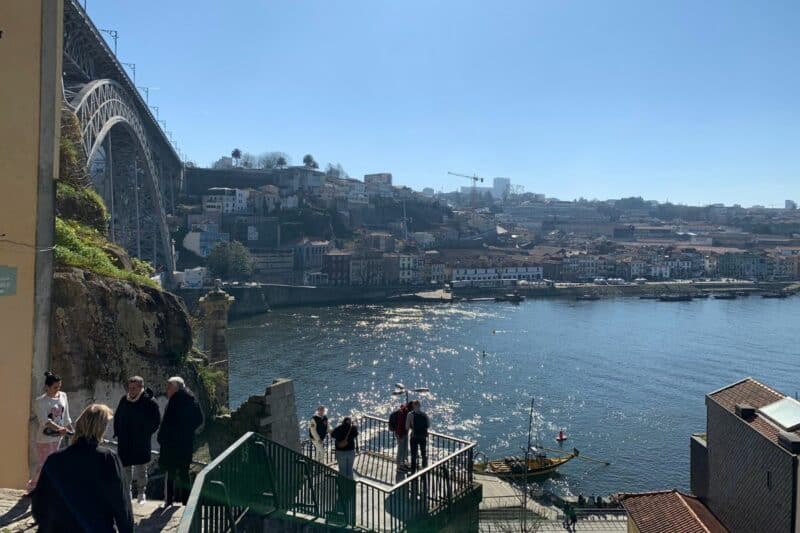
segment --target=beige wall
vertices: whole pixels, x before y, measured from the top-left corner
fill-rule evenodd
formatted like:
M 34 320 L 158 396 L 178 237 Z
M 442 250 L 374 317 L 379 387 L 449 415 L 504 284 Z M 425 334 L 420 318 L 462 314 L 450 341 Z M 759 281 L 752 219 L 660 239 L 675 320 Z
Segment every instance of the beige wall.
M 23 487 L 28 477 L 28 429 L 34 360 L 37 307 L 35 303 L 36 286 L 37 250 L 43 244 L 37 241 L 37 214 L 45 217 L 45 234 L 52 235 L 46 224 L 52 225 L 52 199 L 49 209 L 39 210 L 39 192 L 43 178 L 51 180 L 44 188 L 50 196 L 52 192 L 52 180 L 57 170 L 54 148 L 58 133 L 60 89 L 62 0 L 1 0 L 0 5 L 0 117 L 0 265 L 16 269 L 16 294 L 0 296 L 0 417 L 3 425 L 3 437 L 0 441 L 0 487 Z M 43 116 L 53 124 L 41 124 Z M 46 340 L 44 350 L 39 358 L 46 357 Z M 39 330 L 40 339 L 47 337 Z M 39 131 L 47 132 L 42 139 Z M 47 250 L 39 253 L 52 254 Z

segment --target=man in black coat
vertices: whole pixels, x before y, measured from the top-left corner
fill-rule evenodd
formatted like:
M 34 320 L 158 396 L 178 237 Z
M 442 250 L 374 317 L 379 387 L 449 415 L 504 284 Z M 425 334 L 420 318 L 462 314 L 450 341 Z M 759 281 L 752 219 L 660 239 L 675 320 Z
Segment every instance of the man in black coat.
M 114 452 L 98 445 L 112 415 L 111 409 L 101 404 L 93 404 L 86 408 L 77 421 L 74 440 L 72 445 L 49 456 L 43 466 L 37 486 L 32 493 L 32 512 L 41 533 L 113 532 L 126 533 L 133 533 L 134 527 L 130 500 L 122 482 L 122 465 Z
M 158 428 L 160 421 L 159 407 L 153 397 L 153 392 L 150 388 L 145 389 L 143 378 L 139 376 L 133 376 L 127 381 L 128 394 L 121 398 L 114 417 L 114 433 L 118 443 L 118 454 L 124 468 L 125 484 L 131 498 L 131 481 L 136 480 L 138 492 L 138 500 L 141 505 L 146 499 L 147 469 L 151 459 L 151 438 Z
M 192 459 L 194 432 L 203 424 L 203 416 L 196 398 L 185 386 L 184 380 L 179 377 L 171 377 L 167 382 L 166 394 L 169 399 L 157 437 L 160 446 L 159 465 L 166 475 L 165 506 L 171 505 L 177 500 L 185 505 L 188 499 L 189 479 L 189 468 Z

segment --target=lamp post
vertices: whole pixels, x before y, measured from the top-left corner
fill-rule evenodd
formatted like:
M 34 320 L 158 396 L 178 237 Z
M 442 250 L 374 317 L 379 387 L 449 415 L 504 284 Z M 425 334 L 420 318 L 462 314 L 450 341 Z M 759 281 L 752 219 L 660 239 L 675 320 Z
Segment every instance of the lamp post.
M 158 121 L 159 115 L 159 107 L 157 106 L 148 106 L 155 111 L 156 117 Z
M 117 51 L 118 31 L 116 30 L 104 29 L 100 29 L 100 31 L 109 34 L 112 38 L 114 42 L 114 55 L 116 56 L 117 55 Z
M 146 104 L 149 105 L 149 87 L 138 86 L 137 88 L 143 91 L 144 91 L 146 99 Z
M 135 86 L 136 80 L 136 64 L 132 63 L 121 62 L 119 63 L 130 68 L 133 74 L 133 82 Z
M 419 393 L 430 392 L 430 389 L 426 387 L 414 388 L 406 388 L 404 384 L 400 383 L 395 383 L 395 389 L 392 393 L 392 396 L 405 395 L 405 402 L 408 403 L 409 399 L 408 392 L 414 392 Z

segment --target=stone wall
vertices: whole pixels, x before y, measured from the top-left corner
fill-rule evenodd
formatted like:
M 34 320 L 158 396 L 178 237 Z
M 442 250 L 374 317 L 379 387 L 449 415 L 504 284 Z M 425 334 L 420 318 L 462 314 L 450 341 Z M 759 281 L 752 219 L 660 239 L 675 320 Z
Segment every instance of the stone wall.
M 299 424 L 296 409 L 294 389 L 292 380 L 286 379 L 276 379 L 267 387 L 264 395 L 252 396 L 233 413 L 216 418 L 215 422 L 217 439 L 213 446 L 212 453 L 217 453 L 232 443 L 246 432 L 251 431 L 258 433 L 275 442 L 299 452 L 300 446 Z

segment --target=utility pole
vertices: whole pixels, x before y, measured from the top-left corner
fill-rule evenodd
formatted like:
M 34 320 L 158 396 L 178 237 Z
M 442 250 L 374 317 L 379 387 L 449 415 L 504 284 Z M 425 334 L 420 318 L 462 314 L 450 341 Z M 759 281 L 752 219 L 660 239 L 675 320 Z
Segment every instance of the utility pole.
M 140 87 L 136 87 L 144 92 L 145 94 L 146 104 L 149 105 L 149 87 L 138 86 Z

